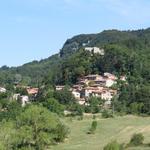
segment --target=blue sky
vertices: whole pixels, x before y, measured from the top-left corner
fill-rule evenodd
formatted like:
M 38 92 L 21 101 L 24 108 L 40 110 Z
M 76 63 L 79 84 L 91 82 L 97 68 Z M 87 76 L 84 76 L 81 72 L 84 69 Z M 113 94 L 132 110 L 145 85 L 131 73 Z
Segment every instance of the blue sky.
M 106 29 L 121 29 L 119 30 L 137 29 L 150 27 L 150 0 L 0 0 L 0 66 L 4 65 L 13 66 L 18 66 L 35 59 L 38 60 L 45 58 L 53 54 L 58 52 L 61 48 L 66 39 L 70 38 L 75 35 L 83 33 L 96 33 Z

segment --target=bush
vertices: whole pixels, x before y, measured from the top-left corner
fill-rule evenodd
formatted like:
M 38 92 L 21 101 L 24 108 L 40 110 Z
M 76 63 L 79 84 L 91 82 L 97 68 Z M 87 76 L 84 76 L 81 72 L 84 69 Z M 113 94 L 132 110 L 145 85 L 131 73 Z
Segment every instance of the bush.
M 139 134 L 134 134 L 131 139 L 129 145 L 137 146 L 142 145 L 144 140 L 144 135 L 143 137 L 142 133 L 137 133 Z
M 65 138 L 67 138 L 69 133 L 70 133 L 70 132 L 69 128 L 64 125 L 65 124 L 59 123 L 56 128 L 56 135 L 57 135 L 55 139 L 57 143 L 58 142 L 64 142 Z
M 104 110 L 102 113 L 102 117 L 105 118 L 112 118 L 113 116 L 112 112 L 108 110 Z
M 91 125 L 91 127 L 88 132 L 88 134 L 94 134 L 96 130 L 97 126 L 97 121 L 93 121 Z
M 112 141 L 112 142 L 107 144 L 104 148 L 103 150 L 123 150 L 124 149 L 122 144 L 120 144 L 116 141 Z
M 92 111 L 91 107 L 89 106 L 85 106 L 84 110 L 86 114 L 87 113 L 91 113 Z
M 96 119 L 96 115 L 93 115 L 92 119 L 95 120 Z
M 34 105 L 30 105 L 22 112 L 12 121 L 11 120 L 7 121 L 2 121 L 0 124 L 0 150 L 44 150 L 49 146 L 55 144 L 59 142 L 63 142 L 65 140 L 69 133 L 69 129 L 60 121 L 57 115 L 51 112 L 47 109 L 41 106 Z

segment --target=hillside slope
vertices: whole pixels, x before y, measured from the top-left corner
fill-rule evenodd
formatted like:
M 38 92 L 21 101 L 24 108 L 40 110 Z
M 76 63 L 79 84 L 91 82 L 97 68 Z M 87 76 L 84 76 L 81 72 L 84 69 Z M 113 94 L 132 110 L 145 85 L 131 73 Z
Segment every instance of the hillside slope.
M 76 63 L 83 67 L 76 66 L 72 66 L 77 68 L 81 71 L 85 72 L 84 74 L 97 72 L 92 69 L 90 72 L 86 67 L 87 65 L 91 68 L 96 65 L 95 70 L 99 71 L 99 73 L 105 71 L 116 72 L 120 71 L 118 68 L 118 66 L 121 60 L 122 65 L 120 66 L 120 70 L 123 66 L 125 70 L 120 72 L 124 72 L 131 71 L 133 68 L 133 64 L 128 65 L 133 61 L 142 68 L 136 68 L 138 73 L 142 72 L 148 76 L 149 79 L 150 65 L 150 28 L 144 30 L 130 31 L 124 31 L 112 30 L 104 31 L 100 33 L 96 34 L 85 34 L 79 35 L 67 40 L 64 45 L 60 52 L 60 53 L 43 60 L 39 61 L 34 61 L 19 67 L 7 68 L 9 67 L 2 67 L 0 70 L 0 84 L 2 85 L 8 83 L 20 82 L 24 84 L 37 85 L 41 83 L 47 76 L 50 80 L 56 80 L 59 78 L 64 78 L 63 74 L 66 69 L 71 67 L 65 65 L 71 63 L 70 59 L 76 59 Z M 82 56 L 78 56 L 81 54 L 74 54 L 79 52 L 79 50 L 86 47 L 94 46 L 105 48 L 107 54 L 102 58 L 95 58 L 91 59 L 87 62 L 83 61 L 84 65 L 81 64 L 81 58 L 77 61 L 77 57 L 81 57 L 85 60 L 86 56 L 85 58 L 83 53 Z M 55 76 L 55 79 L 52 79 L 51 76 L 53 76 L 52 78 Z M 122 64 L 122 60 L 126 62 Z M 111 64 L 115 66 L 110 67 Z M 100 60 L 95 62 L 96 59 Z M 111 51 L 114 51 L 112 55 Z M 143 67 L 146 70 L 142 70 Z M 65 81 L 59 81 L 60 83 Z M 118 57 L 120 57 L 119 59 L 118 61 Z M 130 70 L 129 69 L 130 66 Z M 54 74 L 55 71 L 55 75 Z

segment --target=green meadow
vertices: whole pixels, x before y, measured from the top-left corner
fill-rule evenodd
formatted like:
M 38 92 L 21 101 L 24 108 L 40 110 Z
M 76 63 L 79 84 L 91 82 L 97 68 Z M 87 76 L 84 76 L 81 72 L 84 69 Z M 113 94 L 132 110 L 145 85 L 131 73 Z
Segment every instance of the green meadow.
M 91 125 L 92 121 L 93 121 L 92 116 L 87 116 L 89 117 L 84 117 L 83 120 L 79 120 L 74 118 L 73 119 L 67 118 L 64 119 L 65 124 L 69 126 L 71 131 L 69 136 L 63 144 L 62 143 L 54 146 L 49 149 L 56 150 L 102 150 L 105 145 L 111 141 L 116 140 L 120 143 L 122 143 L 127 144 L 130 140 L 131 136 L 135 133 L 141 133 L 143 134 L 145 138 L 144 143 L 145 145 L 149 143 L 150 143 L 150 117 L 146 117 L 128 116 L 111 118 L 107 119 L 103 119 L 99 116 L 96 117 L 98 124 L 96 132 L 94 135 L 91 135 L 87 134 L 87 132 Z M 126 149 L 128 150 L 150 150 L 150 147 L 146 146 L 142 146 L 140 147 L 132 147 Z

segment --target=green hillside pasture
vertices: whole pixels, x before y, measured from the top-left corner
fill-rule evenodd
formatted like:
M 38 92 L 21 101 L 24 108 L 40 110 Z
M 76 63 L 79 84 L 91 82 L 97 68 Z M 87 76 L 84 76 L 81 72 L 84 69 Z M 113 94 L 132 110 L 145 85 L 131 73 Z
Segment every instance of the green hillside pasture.
M 144 143 L 148 144 L 149 142 L 150 144 L 150 117 L 142 117 L 130 116 L 126 116 L 124 117 L 118 117 L 114 118 L 106 119 L 97 118 L 98 124 L 98 126 L 95 134 L 93 135 L 88 135 L 87 132 L 92 122 L 92 117 L 88 118 L 84 118 L 84 119 L 80 121 L 75 119 L 72 121 L 68 118 L 64 120 L 66 124 L 70 127 L 71 131 L 69 138 L 62 144 L 60 144 L 50 148 L 50 149 L 55 150 L 103 150 L 103 147 L 108 143 L 113 140 L 117 140 L 119 143 L 123 143 L 127 144 L 134 133 L 143 133 L 143 134 L 145 138 Z M 129 148 L 126 150 L 150 150 L 150 147 L 146 147 L 142 146 L 144 147 Z

